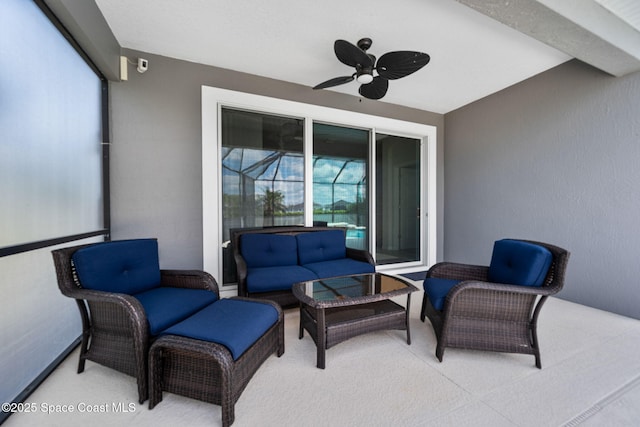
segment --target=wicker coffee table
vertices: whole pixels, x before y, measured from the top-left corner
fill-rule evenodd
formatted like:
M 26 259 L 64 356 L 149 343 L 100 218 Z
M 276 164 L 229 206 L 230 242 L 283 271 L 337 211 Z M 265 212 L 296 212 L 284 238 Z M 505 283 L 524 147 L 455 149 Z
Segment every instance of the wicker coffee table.
M 373 331 L 395 329 L 407 331 L 407 344 L 411 345 L 409 321 L 410 296 L 417 288 L 403 279 L 379 273 L 344 276 L 297 283 L 292 287 L 293 293 L 300 302 L 300 320 L 299 339 L 303 338 L 304 330 L 307 330 L 315 342 L 317 349 L 317 368 L 325 369 L 325 351 L 335 345 L 350 338 Z M 407 294 L 406 308 L 389 299 Z

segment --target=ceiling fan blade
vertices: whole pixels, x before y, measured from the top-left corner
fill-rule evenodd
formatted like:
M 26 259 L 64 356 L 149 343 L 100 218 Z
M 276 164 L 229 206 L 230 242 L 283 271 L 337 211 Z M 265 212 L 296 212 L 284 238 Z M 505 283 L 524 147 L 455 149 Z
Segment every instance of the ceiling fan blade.
M 354 80 L 355 76 L 355 73 L 354 75 L 348 76 L 344 76 L 333 78 L 317 85 L 312 89 L 316 90 L 319 89 L 323 89 L 348 83 Z
M 389 80 L 398 79 L 407 76 L 417 71 L 426 65 L 430 60 L 430 56 L 426 53 L 411 51 L 395 51 L 384 54 L 377 62 L 376 69 L 379 75 Z
M 366 54 L 363 50 L 347 41 L 338 39 L 334 42 L 334 51 L 338 59 L 344 64 L 353 67 L 372 68 L 374 64 L 370 56 Z
M 386 92 L 387 92 L 389 83 L 387 79 L 376 75 L 371 83 L 367 84 L 361 85 L 359 89 L 359 93 L 366 98 L 375 100 L 380 99 L 385 96 Z

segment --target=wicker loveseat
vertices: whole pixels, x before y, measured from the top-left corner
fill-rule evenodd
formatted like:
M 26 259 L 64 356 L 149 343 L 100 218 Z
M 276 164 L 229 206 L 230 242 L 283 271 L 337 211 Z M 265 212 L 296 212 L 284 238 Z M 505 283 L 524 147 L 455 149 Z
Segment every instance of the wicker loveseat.
M 293 295 L 291 290 L 294 283 L 322 278 L 375 272 L 375 263 L 369 251 L 346 247 L 346 229 L 331 227 L 317 227 L 285 226 L 256 229 L 237 229 L 231 231 L 231 244 L 237 268 L 238 296 L 269 299 L 278 303 L 283 307 L 297 305 L 298 301 Z

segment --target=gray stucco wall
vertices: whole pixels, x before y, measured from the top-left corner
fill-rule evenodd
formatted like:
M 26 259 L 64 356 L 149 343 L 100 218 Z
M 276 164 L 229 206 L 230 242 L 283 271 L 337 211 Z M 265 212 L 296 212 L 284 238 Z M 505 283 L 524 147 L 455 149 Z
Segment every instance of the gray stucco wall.
M 445 191 L 444 259 L 488 264 L 493 241 L 505 237 L 525 238 L 547 241 L 564 247 L 572 251 L 565 288 L 559 296 L 569 300 L 640 319 L 640 222 L 640 72 L 620 78 L 613 78 L 577 61 L 569 62 L 445 116 Z
M 184 61 L 124 49 L 123 54 L 133 61 L 140 56 L 149 60 L 149 70 L 143 74 L 137 73 L 133 65 L 129 66 L 129 81 L 110 83 L 112 140 L 111 153 L 111 189 L 112 239 L 118 239 L 153 236 L 159 238 L 161 267 L 166 268 L 203 268 L 202 229 L 201 86 L 205 85 L 319 105 L 438 126 L 439 164 L 443 164 L 442 131 L 444 119 L 442 115 L 328 91 L 313 91 L 308 87 Z M 439 168 L 439 200 L 443 201 L 442 184 L 442 168 Z M 438 216 L 442 218 L 442 202 Z M 441 222 L 439 236 L 443 236 Z

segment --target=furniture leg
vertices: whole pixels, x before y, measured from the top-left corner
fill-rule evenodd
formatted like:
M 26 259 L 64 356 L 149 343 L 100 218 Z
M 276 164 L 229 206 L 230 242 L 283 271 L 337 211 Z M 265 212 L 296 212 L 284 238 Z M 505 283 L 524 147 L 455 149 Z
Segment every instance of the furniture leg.
M 324 307 L 316 310 L 317 341 L 316 345 L 317 349 L 317 368 L 321 369 L 325 369 L 325 361 L 326 339 L 326 328 L 325 321 L 326 319 Z
M 85 357 L 87 352 L 90 333 L 90 321 L 87 312 L 86 306 L 84 300 L 76 299 L 77 304 L 80 312 L 83 328 L 79 360 L 77 373 L 82 373 L 85 368 Z
M 299 339 L 302 339 L 304 334 L 303 323 L 302 317 L 303 311 L 304 309 L 302 301 L 299 305 L 300 307 L 300 313 L 299 332 Z
M 409 321 L 410 315 L 410 311 L 411 293 L 407 294 L 406 313 L 405 321 L 407 334 L 407 345 L 411 345 L 410 323 Z

